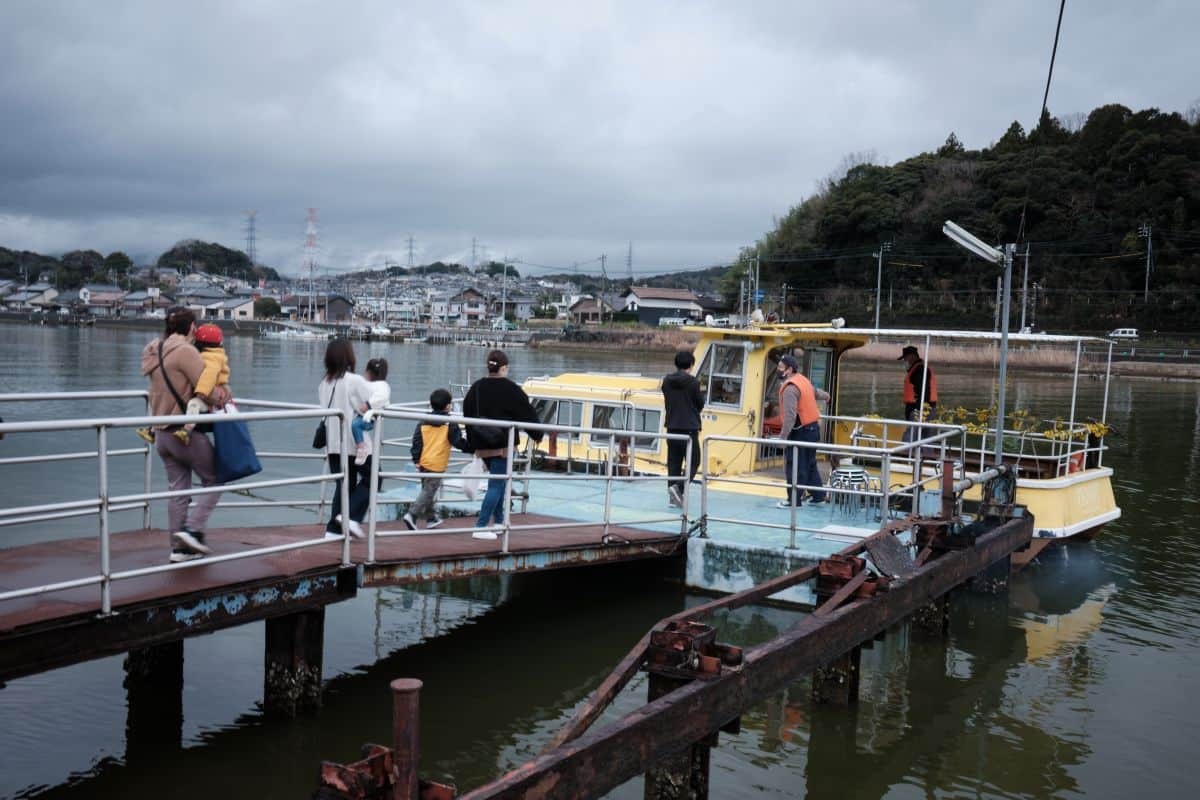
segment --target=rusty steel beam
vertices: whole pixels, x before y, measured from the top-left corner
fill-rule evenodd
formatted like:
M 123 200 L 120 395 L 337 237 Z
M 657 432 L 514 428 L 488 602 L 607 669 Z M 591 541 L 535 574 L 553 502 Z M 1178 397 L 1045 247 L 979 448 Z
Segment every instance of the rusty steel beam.
M 653 631 L 646 633 L 602 683 L 551 740 L 542 752 L 548 752 L 583 734 L 639 670 L 644 660 Z M 733 609 L 758 602 L 815 576 L 818 567 L 814 565 L 765 582 L 742 592 L 716 599 L 665 618 L 658 625 L 695 620 L 722 609 Z M 856 550 L 865 546 L 860 543 L 847 549 Z
M 495 798 L 580 798 L 600 796 L 714 731 L 785 686 L 903 620 L 917 608 L 946 593 L 1032 539 L 1032 517 L 1027 515 L 998 524 L 978 537 L 973 547 L 952 551 L 924 565 L 905 578 L 893 581 L 886 592 L 851 602 L 823 617 L 808 616 L 782 635 L 747 652 L 741 671 L 724 673 L 709 681 L 695 681 L 657 700 L 605 728 L 588 733 L 463 796 L 464 800 Z
M 113 615 L 102 617 L 90 612 L 63 620 L 0 632 L 0 682 L 102 657 L 291 613 L 319 608 L 355 596 L 357 589 L 356 569 L 338 567 L 284 579 L 253 582 L 116 608 Z
M 663 557 L 665 548 L 671 550 L 679 545 L 679 536 L 673 535 L 649 540 L 639 540 L 605 545 L 546 551 L 502 553 L 498 551 L 484 555 L 397 562 L 380 561 L 362 565 L 364 588 L 413 584 L 423 582 L 504 573 L 538 572 L 551 569 L 612 563 Z

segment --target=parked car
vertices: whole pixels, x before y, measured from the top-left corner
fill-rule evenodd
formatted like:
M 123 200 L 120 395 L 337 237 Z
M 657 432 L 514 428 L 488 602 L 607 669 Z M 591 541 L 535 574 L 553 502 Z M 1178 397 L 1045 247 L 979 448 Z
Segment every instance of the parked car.
M 1136 328 L 1117 328 L 1109 332 L 1108 337 L 1112 339 L 1134 340 L 1138 339 L 1138 332 Z
M 688 319 L 684 317 L 661 317 L 658 321 L 658 326 L 663 327 L 681 327 L 688 324 Z
M 502 318 L 497 318 L 492 322 L 491 329 L 495 331 L 516 330 L 518 326 L 514 323 Z

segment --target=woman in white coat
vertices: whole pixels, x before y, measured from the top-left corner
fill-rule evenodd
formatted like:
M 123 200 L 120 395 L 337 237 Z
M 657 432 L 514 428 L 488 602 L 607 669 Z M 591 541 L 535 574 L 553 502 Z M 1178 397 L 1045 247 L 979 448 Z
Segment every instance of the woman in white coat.
M 318 387 L 318 400 L 321 406 L 339 409 L 345 414 L 345 421 L 351 420 L 366 408 L 370 394 L 370 384 L 361 376 L 354 372 L 356 363 L 352 346 L 347 339 L 334 339 L 327 346 L 324 360 L 325 375 Z M 327 417 L 326 452 L 331 472 L 341 472 L 341 455 L 344 451 L 348 454 L 349 494 L 349 520 L 347 525 L 351 536 L 363 537 L 361 525 L 369 506 L 369 485 L 371 469 L 371 437 L 365 437 L 366 457 L 361 464 L 355 464 L 355 444 L 348 431 L 348 422 Z M 326 528 L 327 533 L 342 534 L 341 480 L 335 483 L 331 515 Z

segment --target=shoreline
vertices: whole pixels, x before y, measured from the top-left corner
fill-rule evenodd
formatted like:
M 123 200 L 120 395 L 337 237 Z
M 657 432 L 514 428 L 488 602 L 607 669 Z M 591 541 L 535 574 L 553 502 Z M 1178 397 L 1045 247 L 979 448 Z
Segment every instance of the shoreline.
M 551 338 L 541 331 L 533 331 L 528 347 L 564 352 L 611 351 L 634 349 L 669 356 L 681 349 L 691 349 L 695 342 L 677 330 L 664 331 L 655 329 L 643 331 L 580 331 L 577 339 Z M 1061 374 L 1073 372 L 1074 352 L 1065 349 L 1032 346 L 1010 349 L 1009 366 L 1015 370 Z M 1200 364 L 1135 360 L 1113 360 L 1111 375 L 1162 380 L 1200 381 Z M 996 347 L 992 345 L 950 344 L 934 343 L 927 355 L 929 365 L 936 370 L 939 366 L 966 367 L 997 364 Z M 855 361 L 883 363 L 894 362 L 900 343 L 896 341 L 873 341 L 846 354 L 846 358 Z M 95 318 L 94 327 L 156 331 L 161 330 L 162 320 L 147 318 Z M 258 337 L 261 324 L 271 324 L 269 320 L 245 322 L 222 320 L 216 322 L 226 334 Z M 1084 356 L 1080 364 L 1080 374 L 1089 378 L 1104 377 L 1104 361 Z M 29 315 L 19 312 L 0 312 L 0 323 L 30 325 Z M 65 324 L 46 327 L 74 327 Z

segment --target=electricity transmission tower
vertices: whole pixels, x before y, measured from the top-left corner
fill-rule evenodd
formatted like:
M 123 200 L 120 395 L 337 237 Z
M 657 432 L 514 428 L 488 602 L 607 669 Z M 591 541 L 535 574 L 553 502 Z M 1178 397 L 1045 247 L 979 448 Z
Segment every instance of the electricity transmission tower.
M 307 209 L 304 251 L 304 265 L 307 269 L 309 278 L 308 307 L 308 322 L 314 322 L 315 283 L 314 276 L 316 265 L 318 247 L 317 232 L 317 209 L 311 207 Z
M 252 275 L 256 264 L 256 210 L 251 210 L 246 213 L 247 218 L 246 225 L 246 254 L 249 261 Z

